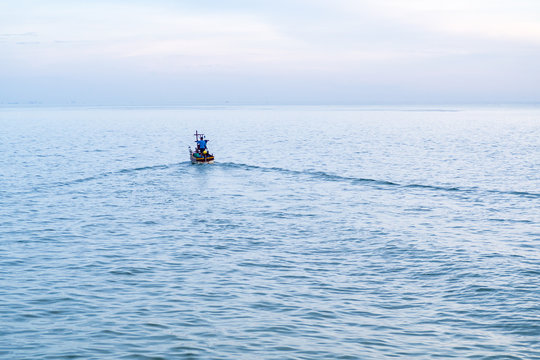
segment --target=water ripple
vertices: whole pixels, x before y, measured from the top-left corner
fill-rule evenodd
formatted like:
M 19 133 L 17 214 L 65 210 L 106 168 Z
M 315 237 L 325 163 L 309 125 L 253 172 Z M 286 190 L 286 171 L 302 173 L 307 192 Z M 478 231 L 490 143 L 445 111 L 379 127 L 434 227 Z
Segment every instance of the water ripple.
M 61 111 L 37 110 L 28 113 L 16 112 L 21 119 L 2 120 L 0 151 L 0 357 L 4 359 L 365 359 L 443 359 L 540 358 L 538 332 L 540 255 L 538 223 L 538 195 L 535 184 L 538 178 L 534 161 L 538 143 L 538 114 L 499 114 L 499 121 L 490 122 L 497 112 L 385 112 L 269 110 L 214 110 L 211 117 L 203 110 L 94 109 Z M 182 132 L 190 142 L 194 123 L 205 124 L 215 150 L 225 162 L 207 166 L 193 166 L 187 159 Z M 334 159 L 327 149 L 346 145 L 350 158 Z M 283 153 L 295 153 L 300 161 L 291 164 Z
M 513 195 L 531 198 L 540 198 L 540 193 L 536 193 L 520 191 L 506 191 L 481 189 L 477 187 L 470 188 L 441 186 L 417 184 L 400 184 L 392 181 L 363 178 L 350 177 L 331 174 L 321 171 L 301 171 L 275 167 L 265 167 L 254 165 L 250 165 L 239 163 L 226 162 L 224 163 L 217 163 L 218 166 L 229 168 L 238 168 L 246 170 L 257 170 L 265 172 L 272 171 L 290 175 L 301 176 L 308 176 L 316 180 L 331 181 L 338 181 L 349 182 L 353 184 L 358 184 L 369 183 L 377 185 L 383 185 L 414 189 L 415 188 L 451 192 L 458 192 L 469 193 L 473 192 L 482 193 L 491 193 L 498 194 Z

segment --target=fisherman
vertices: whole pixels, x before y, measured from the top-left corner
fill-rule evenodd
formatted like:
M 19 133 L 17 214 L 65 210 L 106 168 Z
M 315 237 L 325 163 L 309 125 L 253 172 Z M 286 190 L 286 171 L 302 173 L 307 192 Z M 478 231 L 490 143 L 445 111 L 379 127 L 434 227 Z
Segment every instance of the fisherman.
M 205 153 L 205 152 L 207 148 L 207 142 L 210 140 L 205 140 L 201 134 L 200 138 L 201 139 L 197 141 L 197 148 L 201 153 Z

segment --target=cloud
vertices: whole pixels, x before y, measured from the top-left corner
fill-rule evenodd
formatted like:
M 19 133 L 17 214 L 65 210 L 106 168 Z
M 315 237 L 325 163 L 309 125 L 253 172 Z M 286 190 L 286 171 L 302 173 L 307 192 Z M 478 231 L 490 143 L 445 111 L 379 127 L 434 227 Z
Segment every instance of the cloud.
M 436 32 L 493 40 L 518 41 L 536 44 L 540 43 L 540 2 L 533 0 L 504 1 L 500 0 L 455 0 L 451 1 L 423 0 L 410 0 L 406 1 L 390 0 L 382 0 L 372 3 L 371 7 L 377 11 L 379 16 L 411 26 L 421 27 L 430 32 Z
M 192 68 L 220 65 L 227 69 L 259 66 L 322 69 L 353 67 L 370 62 L 384 62 L 471 54 L 496 48 L 495 43 L 518 41 L 536 42 L 540 37 L 540 22 L 524 22 L 518 15 L 506 16 L 504 7 L 494 9 L 491 1 L 491 12 L 479 12 L 480 5 L 487 6 L 487 1 L 428 1 L 366 0 L 361 2 L 348 0 L 325 1 L 319 0 L 308 1 L 292 0 L 287 4 L 278 2 L 279 10 L 296 9 L 296 13 L 280 16 L 276 10 L 268 16 L 268 7 L 237 1 L 233 2 L 241 11 L 211 11 L 208 6 L 216 2 L 206 2 L 207 8 L 174 6 L 167 2 L 150 3 L 142 2 L 98 2 L 82 5 L 78 2 L 63 2 L 61 6 L 35 6 L 25 11 L 27 29 L 39 27 L 39 42 L 49 45 L 40 55 L 44 65 L 78 62 L 93 58 L 97 61 L 127 62 L 158 71 L 181 71 L 182 65 Z M 14 54 L 19 64 L 27 54 Z M 11 23 L 14 28 L 22 28 L 17 24 Z
M 504 94 L 509 79 L 519 79 L 523 93 L 538 90 L 539 71 L 534 63 L 540 56 L 538 45 L 540 34 L 540 3 L 523 0 L 457 0 L 453 1 L 425 0 L 278 0 L 271 2 L 201 0 L 197 2 L 185 1 L 74 1 L 52 0 L 46 4 L 33 0 L 21 0 L 15 4 L 0 3 L 0 75 L 65 79 L 65 87 L 87 82 L 128 84 L 144 83 L 146 87 L 177 88 L 177 83 L 191 90 L 203 82 L 216 87 L 215 92 L 235 91 L 240 98 L 243 88 L 246 97 L 253 96 L 257 83 L 265 93 L 286 94 L 286 87 L 309 93 L 316 90 L 323 94 L 349 92 L 352 99 L 357 94 L 369 95 L 369 89 L 377 88 L 380 95 L 387 89 L 397 97 L 412 93 L 443 94 L 450 87 L 455 94 L 473 89 L 482 92 L 482 82 Z
M 30 37 L 37 36 L 37 33 L 33 32 L 28 32 L 26 33 L 14 33 L 16 34 L 10 33 L 12 34 L 8 33 L 0 34 L 0 37 L 11 38 Z
M 169 11 L 170 9 L 147 5 L 101 4 L 86 6 L 82 9 L 78 6 L 65 6 L 59 11 L 55 8 L 34 9 L 27 15 L 30 19 L 26 26 L 39 28 L 39 41 L 48 45 L 39 55 L 42 70 L 55 65 L 94 61 L 127 62 L 134 65 L 138 62 L 144 68 L 159 71 L 177 71 L 183 66 L 206 66 L 212 64 L 239 67 L 252 63 L 270 62 L 282 59 L 299 44 L 281 33 L 271 25 L 250 14 L 218 14 L 196 13 L 183 10 Z M 29 65 L 36 54 L 26 54 L 12 49 L 5 54 L 11 55 L 17 66 Z M 48 18 L 45 23 L 36 18 Z M 12 23 L 13 27 L 21 25 Z

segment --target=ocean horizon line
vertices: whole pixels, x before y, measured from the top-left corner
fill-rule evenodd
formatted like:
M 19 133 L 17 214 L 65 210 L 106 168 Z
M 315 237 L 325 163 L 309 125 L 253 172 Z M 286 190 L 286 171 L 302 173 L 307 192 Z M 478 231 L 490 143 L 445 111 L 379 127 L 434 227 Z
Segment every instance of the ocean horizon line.
M 367 110 L 376 110 L 379 108 L 386 110 L 393 108 L 400 108 L 403 110 L 415 111 L 416 109 L 424 111 L 429 111 L 430 109 L 434 111 L 453 111 L 455 107 L 464 108 L 534 108 L 540 107 L 540 102 L 497 102 L 489 103 L 487 102 L 463 103 L 373 103 L 342 104 L 336 103 L 322 103 L 318 104 L 302 103 L 292 103 L 288 104 L 284 103 L 188 103 L 166 104 L 106 104 L 58 103 L 54 104 L 34 103 L 0 103 L 0 109 L 11 109 L 68 108 L 119 108 L 126 109 L 135 108 L 139 109 L 144 108 L 150 108 L 154 109 L 165 108 L 169 109 L 176 108 L 204 108 L 208 109 L 217 108 L 221 109 L 226 108 L 244 108 L 248 107 L 259 108 L 269 107 L 276 108 L 321 108 L 325 107 L 330 108 L 363 108 Z

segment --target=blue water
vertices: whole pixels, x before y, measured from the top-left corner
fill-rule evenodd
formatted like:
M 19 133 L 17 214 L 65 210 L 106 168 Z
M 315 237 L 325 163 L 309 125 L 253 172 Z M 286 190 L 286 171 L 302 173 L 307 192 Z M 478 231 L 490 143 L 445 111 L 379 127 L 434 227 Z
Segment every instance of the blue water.
M 256 107 L 207 108 L 0 108 L 0 359 L 383 359 L 387 358 L 540 359 L 540 108 Z M 206 133 L 217 163 L 211 165 L 191 165 L 188 152 L 195 130 Z

